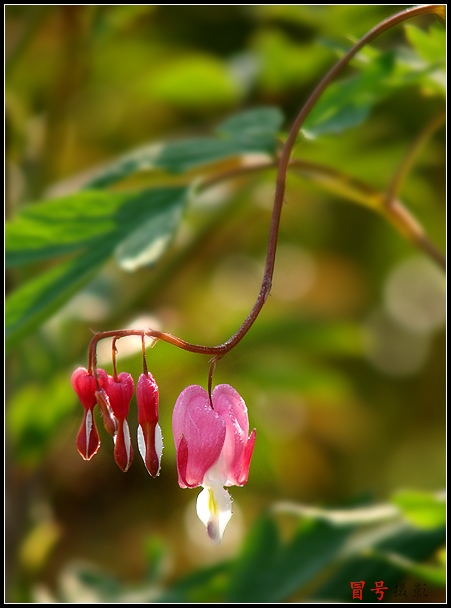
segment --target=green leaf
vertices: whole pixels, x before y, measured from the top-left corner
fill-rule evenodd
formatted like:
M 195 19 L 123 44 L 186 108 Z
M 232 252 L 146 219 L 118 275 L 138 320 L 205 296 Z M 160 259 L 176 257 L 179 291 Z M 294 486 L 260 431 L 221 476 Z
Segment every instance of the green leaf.
M 115 223 L 112 216 L 114 208 L 123 202 L 124 195 L 117 196 L 100 192 L 84 192 L 66 197 L 33 204 L 25 208 L 11 221 L 6 223 L 6 266 L 11 267 L 63 255 L 67 253 L 81 249 L 90 242 L 115 229 Z
M 7 348 L 12 346 L 27 333 L 35 329 L 54 312 L 58 309 L 95 274 L 111 253 L 111 247 L 109 243 L 104 243 L 102 247 L 93 248 L 75 259 L 55 267 L 28 282 L 7 297 L 5 307 L 5 331 Z
M 83 599 L 93 603 L 116 602 L 120 603 L 124 599 L 130 598 L 123 598 L 123 588 L 119 581 L 113 576 L 105 572 L 93 564 L 81 562 L 72 562 L 65 566 L 57 588 L 57 595 L 54 602 L 61 603 L 75 603 Z
M 231 574 L 231 584 L 226 600 L 232 602 L 265 603 L 286 601 L 295 592 L 336 559 L 353 526 L 334 526 L 327 522 L 307 520 L 303 521 L 293 539 L 288 544 L 281 544 L 274 523 L 267 519 L 259 522 L 258 527 L 245 546 L 242 554 L 234 565 Z
M 394 68 L 394 57 L 392 53 L 386 53 L 369 63 L 362 71 L 352 78 L 333 83 L 326 90 L 310 113 L 304 125 L 302 131 L 306 137 L 313 138 L 321 134 L 330 133 L 338 133 L 362 123 L 368 116 L 373 106 L 381 97 L 382 92 L 380 86 L 383 79 L 388 77 Z
M 363 62 L 358 66 L 360 70 L 355 76 L 332 83 L 322 95 L 307 118 L 302 131 L 307 138 L 314 138 L 321 134 L 338 133 L 361 124 L 366 120 L 375 105 L 389 95 L 401 88 L 409 85 L 416 84 L 433 91 L 440 90 L 440 79 L 437 74 L 437 70 L 444 59 L 444 54 L 439 61 L 425 62 L 409 49 L 402 49 L 397 53 L 390 51 L 374 57 L 371 61 Z
M 411 24 L 406 24 L 405 27 L 406 34 L 409 41 L 415 49 L 419 57 L 428 62 L 433 63 L 441 63 L 445 64 L 446 50 L 446 30 L 441 24 L 435 24 L 431 26 L 427 32 Z
M 384 581 L 384 586 L 388 587 L 383 600 L 390 601 L 395 597 L 400 584 L 406 577 L 406 560 L 413 560 L 417 563 L 421 560 L 426 560 L 438 550 L 445 542 L 445 528 L 440 528 L 426 531 L 414 529 L 403 522 L 381 526 L 362 534 L 362 540 L 356 539 L 348 552 L 348 556 L 338 569 L 321 584 L 310 594 L 308 599 L 315 602 L 323 602 L 338 601 L 347 602 L 352 601 L 351 581 L 365 581 L 365 586 L 363 592 L 363 599 L 365 603 L 379 602 L 378 597 L 372 589 L 376 581 Z M 387 559 L 387 555 L 395 555 L 402 557 L 403 564 Z M 413 599 L 414 595 L 413 586 L 408 589 L 408 599 Z
M 163 209 L 145 221 L 137 228 L 128 235 L 115 250 L 115 257 L 117 262 L 124 270 L 133 271 L 141 267 L 153 265 L 162 255 L 166 250 L 181 220 L 183 209 L 183 200 L 178 204 L 173 204 Z
M 6 224 L 6 265 L 10 267 L 60 256 L 72 252 L 80 251 L 88 247 L 108 247 L 112 250 L 136 230 L 146 224 L 149 232 L 147 242 L 135 247 L 134 257 L 139 250 L 151 245 L 152 241 L 166 236 L 174 231 L 186 199 L 187 189 L 183 187 L 152 189 L 132 193 L 84 192 L 27 206 L 14 220 Z M 156 256 L 150 256 L 150 264 Z
M 217 137 L 199 137 L 166 143 L 149 145 L 128 154 L 102 169 L 86 184 L 84 188 L 103 188 L 137 172 L 161 169 L 171 174 L 178 174 L 197 167 L 208 165 L 219 160 L 249 153 L 257 153 L 274 154 L 276 133 L 283 123 L 283 116 L 278 108 L 264 107 L 244 112 L 230 118 L 218 126 L 216 130 Z
M 378 559 L 385 563 L 393 565 L 397 569 L 399 569 L 407 575 L 423 582 L 438 586 L 446 586 L 446 566 L 444 563 L 436 566 L 416 562 L 394 552 L 374 552 L 373 555 Z
M 230 117 L 219 125 L 216 130 L 217 134 L 230 138 L 233 140 L 247 142 L 255 146 L 259 146 L 262 152 L 272 153 L 274 150 L 274 139 L 275 135 L 282 125 L 283 121 L 283 115 L 278 108 L 265 107 L 246 111 Z
M 402 512 L 405 518 L 414 525 L 423 528 L 433 528 L 445 524 L 446 520 L 446 502 L 444 494 L 435 494 L 419 491 L 403 490 L 397 492 L 392 498 L 391 502 L 397 506 Z
M 151 599 L 152 603 L 206 603 L 214 601 L 220 601 L 223 596 L 224 586 L 227 581 L 230 566 L 228 562 L 224 562 L 204 569 L 198 570 L 176 582 L 170 588 L 160 595 Z
M 79 249 L 84 246 L 84 251 L 76 258 L 51 269 L 22 286 L 8 297 L 6 304 L 6 330 L 7 344 L 11 345 L 26 333 L 34 329 L 69 299 L 72 294 L 84 285 L 115 250 L 118 262 L 125 270 L 132 270 L 153 263 L 163 254 L 178 224 L 187 196 L 187 188 L 173 187 L 143 191 L 131 194 L 94 193 L 99 196 L 68 197 L 70 205 L 65 205 L 66 199 L 61 199 L 57 205 L 54 200 L 36 206 L 31 214 L 34 223 L 25 222 L 26 227 L 34 226 L 28 233 L 37 235 L 28 241 L 20 231 L 21 217 L 17 219 L 15 238 L 9 241 L 9 251 L 16 263 L 58 255 L 65 246 Z M 84 225 L 89 233 L 88 241 L 80 234 L 81 241 L 76 241 L 77 234 L 72 231 L 73 224 L 82 232 Z M 44 229 L 51 216 L 54 233 Z M 98 227 L 98 232 L 94 237 L 93 221 Z

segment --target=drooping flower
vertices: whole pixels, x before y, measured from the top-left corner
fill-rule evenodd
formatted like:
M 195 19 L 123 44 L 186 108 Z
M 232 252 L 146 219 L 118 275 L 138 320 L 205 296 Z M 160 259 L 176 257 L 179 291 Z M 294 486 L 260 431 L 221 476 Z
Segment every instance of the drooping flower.
M 130 404 L 134 391 L 134 382 L 132 376 L 126 372 L 122 372 L 115 378 L 108 376 L 108 381 L 105 390 L 108 400 L 107 407 L 110 406 L 116 423 L 116 431 L 114 435 L 114 457 L 116 462 L 122 471 L 126 472 L 131 464 L 133 457 L 133 451 L 127 417 L 129 410 Z
M 161 429 L 158 423 L 158 402 L 159 396 L 158 387 L 153 377 L 149 372 L 141 374 L 138 380 L 136 395 L 138 410 L 138 446 L 146 467 L 150 475 L 154 477 L 159 474 L 163 445 L 163 439 Z
M 204 487 L 197 500 L 197 512 L 213 542 L 219 543 L 232 514 L 231 497 L 223 486 L 243 485 L 247 482 L 256 434 L 255 428 L 248 437 L 249 425 L 246 405 L 236 390 L 228 384 L 216 386 L 210 399 L 208 393 L 200 386 L 189 386 L 178 397 L 173 414 L 173 430 L 177 456 L 178 480 L 181 488 L 191 488 L 199 486 Z
M 83 420 L 77 436 L 76 443 L 79 452 L 83 459 L 90 460 L 97 452 L 100 446 L 100 439 L 95 422 L 93 410 L 97 402 L 96 395 L 97 388 L 106 385 L 107 375 L 105 371 L 101 369 L 97 369 L 97 381 L 95 376 L 83 367 L 79 367 L 72 373 L 71 382 L 73 387 L 79 399 L 85 410 Z

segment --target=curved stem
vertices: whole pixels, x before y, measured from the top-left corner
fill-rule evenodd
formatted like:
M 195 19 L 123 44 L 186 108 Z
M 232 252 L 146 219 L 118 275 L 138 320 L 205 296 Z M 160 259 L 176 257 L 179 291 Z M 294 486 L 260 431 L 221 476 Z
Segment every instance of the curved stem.
M 385 20 L 376 26 L 360 39 L 331 69 L 320 82 L 309 97 L 296 118 L 291 128 L 280 155 L 276 183 L 276 189 L 270 229 L 265 270 L 259 294 L 253 308 L 239 329 L 228 341 L 209 350 L 213 354 L 224 354 L 230 351 L 247 333 L 257 318 L 266 301 L 271 288 L 274 269 L 280 219 L 284 198 L 286 178 L 292 150 L 300 130 L 305 120 L 319 98 L 327 87 L 346 66 L 361 48 L 385 31 L 407 19 L 424 14 L 437 12 L 438 5 L 423 5 L 418 7 L 407 9 Z
M 281 213 L 284 199 L 287 172 L 289 167 L 291 154 L 300 129 L 315 104 L 326 88 L 347 65 L 360 49 L 384 32 L 403 21 L 416 16 L 431 13 L 439 14 L 442 9 L 441 5 L 423 5 L 407 9 L 385 20 L 376 26 L 361 38 L 328 72 L 313 91 L 300 111 L 293 124 L 281 152 L 278 165 L 275 196 L 271 220 L 265 269 L 260 290 L 256 301 L 251 311 L 237 332 L 224 343 L 211 347 L 189 343 L 175 336 L 156 330 L 119 330 L 96 333 L 91 340 L 89 347 L 89 363 L 90 369 L 96 366 L 96 345 L 99 340 L 109 337 L 116 338 L 134 335 L 147 336 L 162 340 L 189 352 L 211 355 L 215 356 L 210 367 L 209 378 L 209 391 L 216 361 L 235 347 L 247 333 L 257 318 L 266 301 L 271 289 L 274 269 Z M 400 209 L 392 205 L 392 210 L 399 218 L 402 214 Z M 246 168 L 242 168 L 233 172 L 233 176 L 243 173 Z M 215 180 L 210 180 L 209 185 L 215 184 Z

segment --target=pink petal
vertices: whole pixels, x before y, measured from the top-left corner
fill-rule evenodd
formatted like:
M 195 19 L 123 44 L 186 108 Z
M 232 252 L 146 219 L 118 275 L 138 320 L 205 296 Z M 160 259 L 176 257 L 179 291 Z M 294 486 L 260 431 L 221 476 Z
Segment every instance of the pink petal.
M 229 385 L 224 384 L 216 386 L 212 394 L 212 399 L 214 410 L 222 417 L 226 424 L 227 431 L 222 454 L 223 458 L 223 472 L 225 479 L 227 479 L 226 485 L 243 485 L 244 482 L 239 483 L 243 476 L 242 472 L 243 468 L 245 449 L 248 442 L 248 432 L 249 426 L 247 408 L 244 401 L 236 390 Z M 246 454 L 247 464 L 247 474 L 244 476 L 247 478 L 252 449 L 250 455 Z M 255 442 L 255 433 L 253 441 Z
M 83 367 L 79 367 L 72 373 L 71 381 L 73 388 L 85 409 L 94 407 L 96 403 L 95 393 L 97 389 L 97 384 L 95 375 L 90 373 Z M 96 370 L 98 381 L 101 387 L 106 387 L 107 375 L 105 371 L 100 368 Z
M 96 389 L 96 383 L 94 375 L 88 373 L 88 372 L 85 368 L 79 367 L 73 373 L 71 379 L 72 386 L 82 404 L 86 409 L 94 407 L 96 403 L 95 393 Z
M 192 487 L 196 487 L 200 484 L 195 481 L 191 486 L 187 480 L 188 453 L 188 445 L 186 440 L 183 435 L 177 447 L 176 445 L 177 456 L 177 460 L 178 480 L 179 486 L 183 488 Z
M 206 471 L 218 460 L 224 443 L 226 432 L 226 426 L 224 421 L 211 407 L 208 394 L 202 387 L 194 385 L 184 389 L 178 398 L 174 408 L 173 417 L 173 431 L 175 444 L 177 452 L 177 460 L 179 483 L 181 487 L 195 487 L 201 484 Z
M 245 446 L 240 474 L 235 484 L 239 486 L 246 484 L 248 479 L 250 465 L 253 452 L 255 444 L 256 436 L 256 428 L 251 433 Z
M 112 410 L 116 418 L 121 419 L 125 419 L 128 414 L 129 409 L 134 390 L 134 382 L 132 376 L 126 372 L 123 372 L 118 375 L 117 380 L 110 376 L 108 378 L 108 383 L 106 390 Z
M 152 375 L 148 372 L 140 375 L 137 386 L 136 396 L 138 408 L 138 442 L 139 448 L 148 472 L 154 477 L 159 474 L 162 449 L 163 449 L 162 443 L 161 430 L 158 424 L 158 404 L 159 396 L 158 387 Z
M 152 375 L 148 371 L 147 374 L 141 374 L 137 383 L 136 396 L 138 408 L 138 420 L 139 424 L 151 423 L 155 424 L 158 420 L 158 404 L 159 396 L 158 387 Z

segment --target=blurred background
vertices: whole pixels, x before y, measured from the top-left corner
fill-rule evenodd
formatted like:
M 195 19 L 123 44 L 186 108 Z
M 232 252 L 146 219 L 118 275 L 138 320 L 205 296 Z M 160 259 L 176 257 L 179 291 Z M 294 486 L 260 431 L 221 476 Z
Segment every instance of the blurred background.
M 274 170 L 221 183 L 196 198 L 187 210 L 172 247 L 156 267 L 127 273 L 111 262 L 50 319 L 15 345 L 6 362 L 6 543 L 7 601 L 52 601 L 62 588 L 83 602 L 82 588 L 71 573 L 78 563 L 125 585 L 139 585 L 160 549 L 167 582 L 237 555 L 247 531 L 263 511 L 281 500 L 332 509 L 363 502 L 384 503 L 400 489 L 439 492 L 445 485 L 445 284 L 443 271 L 376 213 L 323 190 L 315 181 L 289 175 L 272 292 L 258 320 L 243 341 L 217 365 L 214 381 L 233 385 L 247 402 L 251 427 L 257 427 L 257 440 L 248 485 L 231 489 L 235 510 L 220 547 L 212 547 L 194 510 L 198 491 L 178 488 L 170 419 L 177 395 L 189 384 L 207 385 L 208 359 L 159 342 L 148 354 L 148 365 L 160 388 L 160 422 L 165 440 L 161 476 L 151 480 L 138 454 L 126 475 L 114 463 L 112 442 L 99 423 L 103 447 L 90 463 L 82 461 L 74 445 L 83 411 L 69 383 L 73 368 L 86 364 L 91 330 L 152 326 L 198 344 L 223 343 L 237 330 L 256 300 L 262 276 L 275 183 Z M 210 133 L 216 124 L 242 109 L 271 105 L 283 110 L 285 133 L 308 95 L 337 58 L 337 52 L 401 6 L 11 6 L 6 6 L 6 218 L 13 218 L 24 204 L 75 190 L 82 176 L 117 156 L 148 143 Z M 444 108 L 443 97 L 412 84 L 376 104 L 368 120 L 359 127 L 309 140 L 300 138 L 295 151 L 298 158 L 327 165 L 384 192 L 395 169 L 422 127 Z M 445 129 L 441 127 L 430 137 L 402 188 L 401 197 L 439 249 L 445 249 Z M 129 339 L 119 342 L 118 368 L 138 378 L 141 368 L 140 345 Z M 49 262 L 9 271 L 6 292 L 13 291 Z M 375 41 L 378 49 L 409 44 L 402 24 Z M 164 173 L 140 174 L 121 184 L 120 188 L 167 183 Z M 233 169 L 237 162 L 230 159 L 197 173 L 204 176 Z M 99 346 L 99 365 L 111 372 L 110 343 Z M 414 23 L 425 31 L 434 18 L 427 15 Z M 129 422 L 134 435 L 137 415 L 133 400 Z M 440 587 L 427 600 L 444 601 Z

